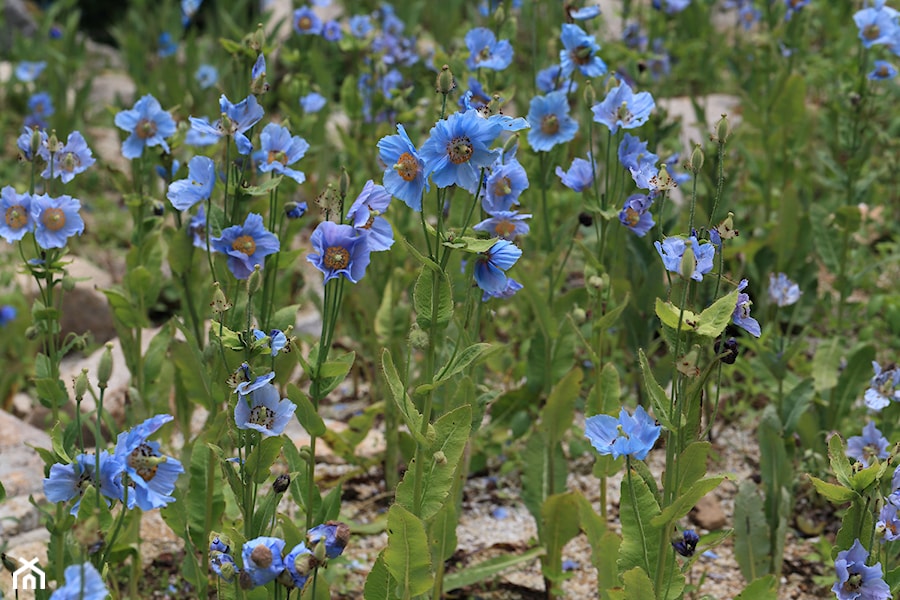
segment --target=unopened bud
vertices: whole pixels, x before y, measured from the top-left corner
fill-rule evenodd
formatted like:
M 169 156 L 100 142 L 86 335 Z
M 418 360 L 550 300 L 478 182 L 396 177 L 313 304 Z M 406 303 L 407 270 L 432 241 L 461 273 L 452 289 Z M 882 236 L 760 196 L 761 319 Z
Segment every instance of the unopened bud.
M 61 283 L 62 289 L 67 292 L 70 292 L 74 290 L 76 286 L 76 280 L 68 276 L 63 276 Z
M 705 156 L 702 148 L 700 144 L 696 144 L 691 154 L 688 164 L 688 169 L 695 174 L 699 172 L 703 167 Z
M 310 553 L 300 553 L 296 558 L 294 562 L 295 569 L 300 576 L 305 576 L 311 573 L 318 564 L 319 561 Z
M 326 557 L 326 545 L 324 541 L 321 541 L 315 545 L 313 549 L 313 559 L 317 563 L 321 563 L 325 561 Z
M 101 356 L 97 369 L 98 385 L 101 389 L 105 389 L 112 374 L 113 364 L 112 352 L 113 344 L 108 342 L 105 346 L 105 350 Z
M 447 462 L 447 457 L 443 451 L 439 450 L 434 453 L 433 456 L 435 463 L 439 465 L 445 465 Z
M 500 94 L 494 94 L 489 102 L 487 106 L 487 111 L 489 115 L 496 115 L 501 113 L 501 108 L 502 104 Z
M 341 166 L 341 174 L 339 180 L 339 191 L 341 198 L 346 198 L 349 191 L 350 183 L 350 177 L 345 167 Z
M 83 368 L 80 374 L 74 378 L 74 386 L 75 396 L 77 400 L 81 400 L 87 391 L 89 383 L 87 375 L 89 370 Z
M 697 263 L 693 246 L 690 242 L 686 242 L 686 247 L 681 259 L 679 272 L 682 277 L 686 279 L 690 279 L 696 270 Z
M 591 275 L 587 280 L 587 284 L 592 288 L 598 291 L 603 289 L 605 283 L 603 277 L 599 275 Z
M 591 80 L 587 80 L 584 85 L 583 96 L 586 106 L 592 107 L 596 102 L 596 93 L 592 85 Z
M 235 567 L 234 563 L 226 560 L 227 561 L 221 561 L 219 567 L 222 579 L 223 579 L 227 582 L 231 582 L 235 575 Z M 243 588 L 243 579 L 240 584 Z M 251 583 L 252 586 L 252 580 Z
M 730 134 L 730 125 L 727 119 L 727 115 L 722 113 L 720 120 L 716 124 L 715 140 L 720 144 L 725 144 Z
M 253 295 L 261 288 L 263 281 L 261 273 L 261 266 L 255 263 L 253 273 L 252 271 L 247 280 L 247 286 L 248 294 Z
M 286 217 L 289 219 L 297 219 L 302 217 L 308 209 L 308 206 L 306 202 L 296 203 L 298 202 L 287 202 L 284 207 Z
M 33 129 L 30 141 L 30 145 L 32 160 L 37 157 L 42 143 L 42 137 L 39 129 Z
M 238 576 L 238 581 L 241 589 L 245 590 L 249 590 L 253 588 L 254 584 L 251 577 L 249 571 L 245 570 L 241 570 Z
M 579 223 L 585 227 L 589 227 L 593 225 L 593 215 L 587 212 L 581 212 L 578 216 Z
M 441 70 L 437 76 L 436 83 L 436 92 L 446 95 L 456 88 L 456 82 L 452 72 L 447 64 L 442 66 Z
M 587 319 L 587 314 L 584 308 L 576 306 L 572 311 L 572 317 L 577 325 L 581 325 L 585 323 Z
M 413 349 L 428 349 L 430 339 L 429 334 L 421 329 L 415 322 L 411 327 L 408 337 L 408 342 Z
M 48 139 L 47 144 L 48 149 L 51 154 L 56 153 L 62 146 L 59 141 L 56 134 L 55 129 L 51 134 Z
M 152 211 L 153 215 L 158 217 L 165 215 L 165 205 L 161 202 L 157 200 L 152 203 Z
M 28 326 L 25 331 L 25 335 L 26 339 L 31 340 L 35 340 L 39 334 L 37 328 L 33 326 Z
M 260 23 L 255 31 L 250 36 L 248 42 L 249 46 L 255 51 L 260 53 L 265 46 L 266 40 L 265 31 L 262 24 Z
M 721 339 L 717 340 L 714 346 L 714 349 L 720 361 L 726 364 L 734 364 L 738 356 L 738 343 L 735 337 L 730 337 L 722 343 Z
M 232 304 L 228 302 L 228 301 L 218 282 L 214 282 L 214 293 L 212 302 L 209 304 L 214 314 L 219 314 L 224 313 L 232 307 Z
M 277 493 L 281 494 L 285 493 L 289 486 L 291 482 L 290 476 L 286 474 L 280 474 L 275 480 L 273 484 L 273 490 Z

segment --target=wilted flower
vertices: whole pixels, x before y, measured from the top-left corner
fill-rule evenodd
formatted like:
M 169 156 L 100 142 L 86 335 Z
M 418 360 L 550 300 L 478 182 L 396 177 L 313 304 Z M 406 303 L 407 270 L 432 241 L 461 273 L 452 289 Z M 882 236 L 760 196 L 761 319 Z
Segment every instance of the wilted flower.
M 622 407 L 618 418 L 603 414 L 590 417 L 586 420 L 585 435 L 589 440 L 594 448 L 602 455 L 611 454 L 614 459 L 623 456 L 631 456 L 642 461 L 652 448 L 661 433 L 661 429 L 642 407 L 638 406 L 633 416 Z
M 329 521 L 310 529 L 307 533 L 307 540 L 312 547 L 321 542 L 325 544 L 325 553 L 326 557 L 331 559 L 336 558 L 341 555 L 348 543 L 351 534 L 350 527 L 344 523 L 335 521 Z
M 748 294 L 742 292 L 748 286 L 748 279 L 742 279 L 737 289 L 739 293 L 736 305 L 732 317 L 733 322 L 736 326 L 740 327 L 755 337 L 759 337 L 761 333 L 760 325 L 756 319 L 750 316 L 750 308 L 752 304 Z
M 282 553 L 285 545 L 284 540 L 278 538 L 262 536 L 249 541 L 243 545 L 242 552 L 244 571 L 249 574 L 253 586 L 262 586 L 276 579 L 285 568 L 282 557 Z
M 699 536 L 694 530 L 690 529 L 683 531 L 681 538 L 672 542 L 672 545 L 676 552 L 682 556 L 686 557 L 690 557 L 694 555 L 697 543 L 699 542 Z

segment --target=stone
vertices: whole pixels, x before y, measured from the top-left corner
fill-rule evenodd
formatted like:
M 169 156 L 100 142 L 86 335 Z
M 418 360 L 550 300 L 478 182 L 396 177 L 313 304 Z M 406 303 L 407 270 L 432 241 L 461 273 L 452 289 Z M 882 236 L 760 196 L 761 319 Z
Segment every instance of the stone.
M 94 115 L 98 115 L 106 111 L 110 105 L 131 106 L 134 102 L 136 91 L 136 86 L 133 80 L 126 73 L 115 71 L 109 71 L 95 75 L 93 79 L 88 104 L 89 109 Z
M 85 132 L 85 139 L 99 161 L 110 168 L 130 176 L 131 162 L 122 156 L 121 148 L 124 132 L 116 128 L 108 127 L 86 127 Z
M 727 522 L 727 518 L 718 499 L 710 494 L 700 499 L 690 513 L 690 519 L 697 526 L 709 531 L 719 530 L 726 526 Z
M 26 444 L 50 449 L 51 443 L 48 434 L 24 422 L 7 412 L 0 410 L 0 479 L 10 500 L 17 496 L 26 496 L 41 493 L 44 468 L 44 463 L 35 451 Z
M 46 565 L 48 556 L 47 550 L 50 537 L 49 532 L 42 528 L 11 538 L 5 539 L 6 546 L 4 552 L 7 556 L 19 561 L 19 565 L 23 561 L 30 561 L 37 557 L 40 565 Z M 17 596 L 12 587 L 12 577 L 3 569 L 0 578 L 0 598 L 19 598 L 23 600 L 34 598 L 33 594 L 29 592 L 20 592 Z
M 715 124 L 721 118 L 722 114 L 727 114 L 732 131 L 740 122 L 740 101 L 737 97 L 724 94 L 710 94 L 695 99 L 689 97 L 661 98 L 656 99 L 658 107 L 666 110 L 671 120 L 680 120 L 682 125 L 680 136 L 683 152 L 683 158 L 687 158 L 696 143 L 704 144 L 709 140 L 709 135 L 715 131 Z M 694 99 L 703 112 L 698 118 L 694 105 Z

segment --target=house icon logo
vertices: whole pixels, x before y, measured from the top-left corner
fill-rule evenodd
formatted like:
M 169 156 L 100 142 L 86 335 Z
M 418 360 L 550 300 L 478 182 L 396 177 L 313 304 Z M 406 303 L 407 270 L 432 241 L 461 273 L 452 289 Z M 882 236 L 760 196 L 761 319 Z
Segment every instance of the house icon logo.
M 45 572 L 37 566 L 39 559 L 35 558 L 30 561 L 26 561 L 22 559 L 17 559 L 22 566 L 13 572 L 12 577 L 12 589 L 17 591 L 20 590 L 41 590 L 45 589 Z

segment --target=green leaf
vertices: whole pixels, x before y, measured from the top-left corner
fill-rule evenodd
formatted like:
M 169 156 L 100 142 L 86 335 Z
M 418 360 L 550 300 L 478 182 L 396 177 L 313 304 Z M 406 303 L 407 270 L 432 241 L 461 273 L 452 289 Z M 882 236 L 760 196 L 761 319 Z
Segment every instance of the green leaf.
M 397 581 L 393 578 L 384 561 L 384 550 L 377 558 L 370 572 L 366 578 L 363 594 L 364 600 L 396 600 L 394 592 L 397 586 Z
M 281 436 L 270 436 L 262 439 L 259 445 L 254 448 L 246 460 L 246 468 L 253 478 L 256 483 L 264 483 L 270 474 L 270 468 L 274 463 L 282 449 L 283 439 Z
M 62 459 L 62 462 L 68 463 L 72 463 L 73 459 L 68 454 L 63 442 L 64 429 L 61 422 L 57 422 L 52 428 L 50 434 L 52 450 Z
M 522 500 L 538 524 L 540 538 L 541 514 L 541 508 L 545 500 L 557 490 L 565 489 L 568 463 L 560 445 L 550 446 L 542 433 L 538 430 L 534 432 L 528 440 L 522 456 L 523 464 L 527 465 L 522 474 Z
M 577 498 L 571 493 L 554 494 L 546 499 L 541 509 L 541 516 L 542 522 L 540 539 L 547 551 L 547 555 L 542 560 L 542 572 L 545 578 L 553 582 L 553 594 L 563 594 L 560 585 L 567 575 L 562 566 L 562 555 L 563 547 L 580 532 L 579 508 Z
M 318 378 L 320 382 L 318 390 L 320 397 L 324 397 L 332 391 L 345 380 L 355 360 L 355 352 L 352 351 L 338 356 L 331 360 L 323 363 L 320 367 Z
M 821 343 L 816 349 L 812 365 L 812 373 L 815 384 L 815 391 L 820 393 L 836 386 L 838 381 L 839 370 L 838 368 L 840 360 L 845 348 L 838 336 L 831 340 Z
M 185 502 L 187 509 L 187 521 L 188 529 L 194 544 L 198 546 L 208 543 L 208 527 L 218 523 L 225 509 L 225 499 L 223 491 L 222 477 L 217 466 L 216 451 L 201 443 L 193 446 L 190 457 L 189 474 L 189 482 L 185 489 Z M 207 502 L 209 502 L 210 514 L 208 524 L 206 518 Z
M 7 496 L 6 491 L 1 481 L 0 483 L 0 503 L 1 503 L 5 500 Z
M 656 597 L 653 584 L 648 575 L 643 569 L 636 567 L 625 572 L 623 576 L 625 594 L 626 598 L 632 598 L 636 599 L 641 598 L 651 599 Z
M 710 338 L 716 338 L 722 333 L 730 321 L 736 307 L 739 292 L 736 290 L 718 299 L 710 306 L 701 312 L 697 329 L 697 334 Z
M 705 474 L 707 469 L 707 457 L 712 444 L 704 441 L 702 442 L 693 442 L 684 450 L 678 460 L 679 481 L 682 486 L 691 486 Z
M 284 331 L 290 326 L 294 326 L 297 319 L 297 314 L 301 305 L 297 304 L 287 306 L 283 307 L 276 311 L 270 320 L 270 329 L 277 329 Z
M 452 292 L 449 279 L 443 272 L 436 272 L 430 269 L 423 267 L 416 282 L 414 290 L 414 304 L 417 322 L 422 329 L 426 330 L 430 328 L 433 316 L 437 325 L 443 325 L 449 322 L 453 312 Z M 433 307 L 433 296 L 435 284 L 437 286 L 438 298 L 437 305 Z M 432 316 L 432 311 L 436 308 L 436 314 Z M 437 276 L 437 284 L 434 283 Z M 436 343 L 433 339 L 431 343 Z
M 323 499 L 314 516 L 314 523 L 323 523 L 337 519 L 340 513 L 342 486 L 339 484 L 331 490 Z
M 444 592 L 449 592 L 489 580 L 507 569 L 529 562 L 546 554 L 546 550 L 542 547 L 536 547 L 519 554 L 503 554 L 444 576 L 443 583 Z
M 458 541 L 456 534 L 456 529 L 458 522 L 458 516 L 455 501 L 446 501 L 432 520 L 428 527 L 429 538 L 431 545 L 432 557 L 432 564 L 438 565 L 443 563 L 451 558 L 456 549 Z
M 661 528 L 653 525 L 652 521 L 660 512 L 656 498 L 642 478 L 626 474 L 621 483 L 620 517 L 623 537 L 618 559 L 618 566 L 620 573 L 639 567 L 648 573 L 655 572 L 657 566 Z
M 807 410 L 814 396 L 814 381 L 810 377 L 801 381 L 786 394 L 782 406 L 782 411 L 781 419 L 784 424 L 785 435 L 791 435 L 795 432 L 799 419 Z
M 592 327 L 596 330 L 604 331 L 612 327 L 618 318 L 627 306 L 630 300 L 630 295 L 626 294 L 623 300 L 614 308 L 605 312 L 601 317 L 593 322 Z
M 401 235 L 399 237 L 409 251 L 412 256 L 425 267 L 434 272 L 441 273 L 443 272 L 441 268 L 437 263 L 421 254 L 405 237 Z
M 425 527 L 421 520 L 398 504 L 393 504 L 388 512 L 388 542 L 383 554 L 384 561 L 390 574 L 397 583 L 395 594 L 401 598 L 409 598 L 426 592 L 432 588 L 433 577 Z
M 426 437 L 421 434 L 422 422 L 423 418 L 405 390 L 394 365 L 390 351 L 386 347 L 382 352 L 382 369 L 394 400 L 400 410 L 401 415 L 410 433 L 419 445 L 429 447 L 430 443 Z M 433 426 L 429 423 L 429 437 L 433 439 Z
M 775 575 L 767 575 L 752 582 L 737 595 L 734 600 L 777 600 L 777 581 Z
M 655 311 L 660 320 L 664 325 L 677 331 L 679 328 L 679 322 L 681 331 L 692 331 L 696 329 L 699 323 L 699 319 L 697 314 L 686 309 L 682 312 L 680 309 L 670 302 L 664 302 L 661 298 L 656 299 Z
M 734 554 L 745 580 L 751 582 L 762 576 L 767 575 L 770 563 L 769 528 L 764 515 L 763 502 L 758 493 L 756 484 L 750 481 L 744 481 L 740 486 L 735 500 L 734 519 L 734 531 L 735 535 Z
M 287 388 L 287 396 L 297 407 L 295 414 L 299 422 L 309 434 L 317 437 L 321 437 L 326 433 L 327 429 L 323 420 L 317 412 L 308 396 L 299 388 L 293 384 L 289 384 Z
M 486 360 L 489 356 L 503 349 L 503 346 L 484 343 L 475 343 L 457 354 L 438 372 L 433 382 L 433 387 L 436 388 L 441 384 L 447 382 L 455 376 L 461 373 L 470 366 Z
M 585 414 L 591 415 L 604 414 L 615 415 L 618 409 L 621 405 L 620 401 L 621 387 L 619 375 L 618 371 L 614 364 L 607 362 L 601 370 L 599 382 L 592 390 L 587 402 L 585 409 Z
M 840 263 L 839 254 L 839 236 L 832 233 L 832 212 L 825 205 L 813 204 L 810 208 L 810 216 L 809 220 L 812 230 L 812 238 L 817 252 L 823 263 L 830 273 L 838 273 Z
M 665 392 L 656 380 L 651 369 L 643 349 L 639 349 L 639 360 L 641 368 L 644 385 L 647 392 L 650 397 L 656 418 L 668 432 L 676 430 L 668 414 L 669 406 L 669 400 Z
M 819 494 L 823 496 L 834 504 L 841 504 L 852 501 L 860 496 L 858 493 L 852 489 L 826 482 L 814 476 L 807 474 Z
M 262 184 L 255 186 L 247 186 L 241 188 L 242 193 L 251 196 L 264 196 L 275 190 L 281 182 L 284 176 L 279 175 L 265 180 Z
M 849 549 L 859 537 L 859 532 L 872 532 L 875 524 L 872 507 L 862 498 L 851 503 L 850 507 L 843 516 L 841 527 L 836 536 L 832 551 L 833 559 L 839 550 Z M 867 551 L 872 550 L 869 546 L 870 535 L 862 535 L 860 541 Z
M 462 406 L 444 415 L 434 423 L 435 443 L 429 450 L 431 454 L 427 459 L 427 467 L 423 473 L 421 507 L 417 512 L 420 518 L 427 521 L 438 512 L 444 503 L 453 484 L 455 473 L 466 444 L 471 427 L 471 407 Z M 415 469 L 412 463 L 396 490 L 396 502 L 412 511 L 416 511 L 414 492 L 414 483 Z
M 682 495 L 677 498 L 658 515 L 651 520 L 651 524 L 656 527 L 661 527 L 682 517 L 688 513 L 696 504 L 701 498 L 714 489 L 724 480 L 724 476 L 717 476 L 699 480 L 693 485 Z
M 852 488 L 852 477 L 853 471 L 846 453 L 847 447 L 840 435 L 836 433 L 828 440 L 828 451 L 831 467 L 839 483 L 849 488 Z
M 569 371 L 552 389 L 542 413 L 540 429 L 545 434 L 549 444 L 554 445 L 559 443 L 572 424 L 574 419 L 575 403 L 579 397 L 583 373 L 581 369 L 576 367 Z
M 452 247 L 457 248 L 469 253 L 483 253 L 489 250 L 498 242 L 498 238 L 482 239 L 467 236 L 455 238 L 453 244 L 447 242 L 443 245 L 448 245 Z

